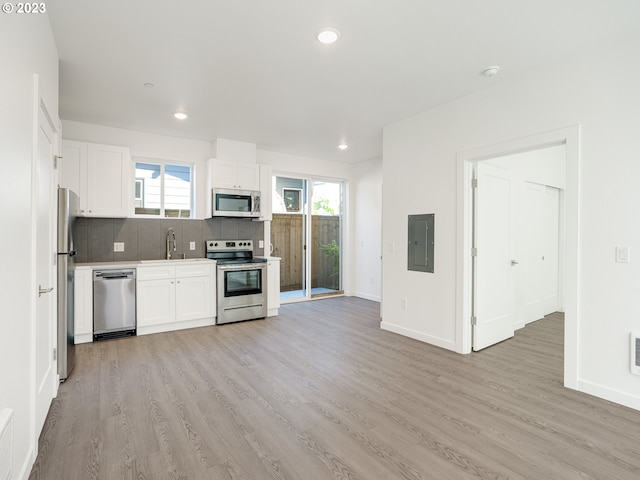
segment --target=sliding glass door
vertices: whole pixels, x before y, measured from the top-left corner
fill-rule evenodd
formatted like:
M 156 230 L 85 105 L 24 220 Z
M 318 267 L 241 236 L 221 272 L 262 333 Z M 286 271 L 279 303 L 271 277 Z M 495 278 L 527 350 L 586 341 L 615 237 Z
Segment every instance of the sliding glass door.
M 341 265 L 342 217 L 342 203 L 343 187 L 341 182 L 283 176 L 273 176 L 273 218 L 271 224 L 271 235 L 272 255 L 281 258 L 280 284 L 281 302 L 292 302 L 320 296 L 342 293 Z
M 341 284 L 341 222 L 342 200 L 342 183 L 319 181 L 312 181 L 311 200 L 310 232 L 312 249 L 310 261 L 311 283 L 311 297 L 342 293 Z

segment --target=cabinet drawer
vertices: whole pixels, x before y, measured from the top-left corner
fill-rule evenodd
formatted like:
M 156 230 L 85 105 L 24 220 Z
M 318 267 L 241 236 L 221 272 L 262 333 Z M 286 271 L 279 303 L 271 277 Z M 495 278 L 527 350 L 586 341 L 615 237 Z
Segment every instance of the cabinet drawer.
M 152 280 L 171 279 L 175 278 L 176 267 L 172 266 L 163 266 L 141 267 L 137 268 L 137 281 Z
M 192 265 L 183 265 L 175 267 L 176 271 L 176 277 L 188 277 L 209 276 L 210 272 L 210 267 L 211 265 L 207 262 L 203 262 L 202 264 Z

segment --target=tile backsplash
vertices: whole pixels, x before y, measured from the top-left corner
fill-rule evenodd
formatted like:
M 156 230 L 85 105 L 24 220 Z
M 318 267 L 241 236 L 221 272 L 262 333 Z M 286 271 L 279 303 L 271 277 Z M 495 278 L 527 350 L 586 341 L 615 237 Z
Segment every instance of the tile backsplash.
M 96 218 L 78 217 L 73 231 L 75 248 L 77 252 L 76 263 L 149 260 L 166 258 L 166 248 L 167 232 L 170 227 L 174 229 L 176 236 L 177 250 L 175 254 L 189 258 L 201 258 L 205 256 L 205 241 L 212 239 L 224 240 L 239 239 L 254 240 L 254 255 L 264 255 L 264 249 L 258 248 L 259 241 L 264 239 L 263 222 L 256 222 L 249 219 L 219 218 L 200 220 L 191 219 L 111 218 Z M 114 242 L 124 242 L 124 252 L 114 252 Z M 190 242 L 195 242 L 196 250 L 189 250 Z

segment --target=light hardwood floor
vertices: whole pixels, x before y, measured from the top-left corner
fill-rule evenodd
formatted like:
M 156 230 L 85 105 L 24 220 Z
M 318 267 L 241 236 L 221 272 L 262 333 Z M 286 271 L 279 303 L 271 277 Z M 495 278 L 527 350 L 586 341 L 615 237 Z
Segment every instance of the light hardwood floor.
M 557 313 L 517 331 L 515 338 L 466 357 L 379 329 L 379 304 L 356 298 L 335 298 L 283 306 L 277 318 L 79 345 L 77 366 L 53 403 L 40 439 L 39 453 L 30 478 L 52 480 L 122 479 L 151 480 L 174 479 L 367 479 L 640 479 L 640 413 L 562 387 L 563 318 Z

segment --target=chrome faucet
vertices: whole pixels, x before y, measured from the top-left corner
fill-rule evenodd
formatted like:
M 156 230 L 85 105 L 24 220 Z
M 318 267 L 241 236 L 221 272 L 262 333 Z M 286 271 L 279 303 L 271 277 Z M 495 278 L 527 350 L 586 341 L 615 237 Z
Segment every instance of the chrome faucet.
M 167 249 L 166 259 L 169 260 L 173 257 L 171 252 L 177 250 L 176 243 L 176 236 L 173 227 L 170 227 L 168 230 L 166 239 Z

